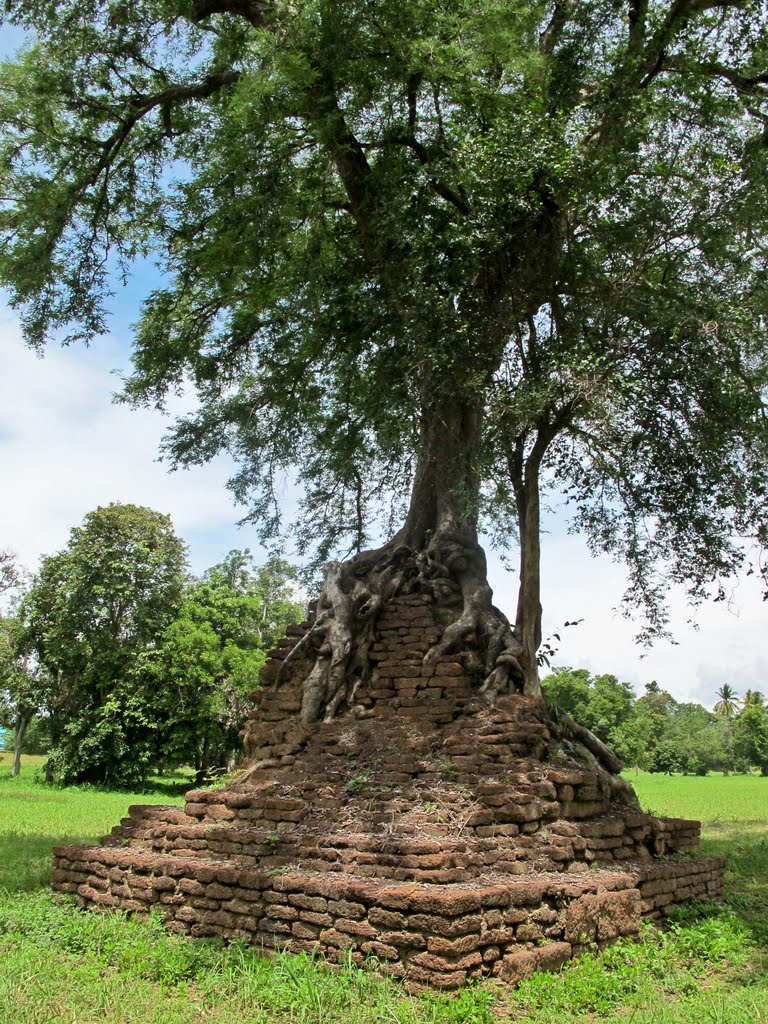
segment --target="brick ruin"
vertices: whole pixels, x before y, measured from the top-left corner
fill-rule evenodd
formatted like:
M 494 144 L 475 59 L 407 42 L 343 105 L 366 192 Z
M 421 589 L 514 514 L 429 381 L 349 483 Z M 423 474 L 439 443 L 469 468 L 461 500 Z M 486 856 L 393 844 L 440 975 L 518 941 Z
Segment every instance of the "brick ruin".
M 185 807 L 135 806 L 99 847 L 56 847 L 53 885 L 86 908 L 161 909 L 171 930 L 201 937 L 243 938 L 270 948 L 318 952 L 332 963 L 348 956 L 358 963 L 373 960 L 382 971 L 413 986 L 456 988 L 471 978 L 491 977 L 514 983 L 537 969 L 554 969 L 582 951 L 637 933 L 641 922 L 692 898 L 718 895 L 723 888 L 724 860 L 690 856 L 699 844 L 699 822 L 654 817 L 641 811 L 630 785 L 604 769 L 585 747 L 562 733 L 540 700 L 513 694 L 487 704 L 478 694 L 478 657 L 471 647 L 425 667 L 423 656 L 440 637 L 451 608 L 419 591 L 396 598 L 381 612 L 370 654 L 371 674 L 356 696 L 358 718 L 345 717 L 306 730 L 300 721 L 302 658 L 283 673 L 280 666 L 310 626 L 294 627 L 262 671 L 262 686 L 244 733 L 245 769 L 226 788 L 188 792 Z

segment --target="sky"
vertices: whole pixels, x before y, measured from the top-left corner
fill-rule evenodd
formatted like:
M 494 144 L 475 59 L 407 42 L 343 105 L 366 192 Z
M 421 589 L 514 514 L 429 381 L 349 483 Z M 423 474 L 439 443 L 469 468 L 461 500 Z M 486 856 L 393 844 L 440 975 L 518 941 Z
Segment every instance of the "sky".
M 225 485 L 235 465 L 225 456 L 208 465 L 171 473 L 158 459 L 158 446 L 170 422 L 154 410 L 135 411 L 111 401 L 129 361 L 130 323 L 136 318 L 138 298 L 134 288 L 119 300 L 111 334 L 88 347 L 49 348 L 42 359 L 23 345 L 17 314 L 0 304 L 0 548 L 11 548 L 26 567 L 34 571 L 41 556 L 62 549 L 72 529 L 95 507 L 117 501 L 146 505 L 171 516 L 176 530 L 188 545 L 191 567 L 198 573 L 221 559 L 232 548 L 248 547 L 261 554 L 254 527 L 236 525 L 246 510 L 235 505 Z M 626 582 L 622 567 L 605 558 L 591 558 L 582 539 L 568 535 L 562 514 L 553 513 L 545 523 L 543 542 L 543 577 L 544 633 L 560 632 L 561 640 L 554 664 L 586 668 L 595 673 L 611 672 L 638 688 L 654 678 L 680 700 L 693 700 L 712 706 L 717 688 L 729 681 L 740 694 L 748 688 L 768 690 L 768 657 L 764 642 L 767 607 L 753 578 L 735 583 L 729 601 L 705 606 L 696 612 L 697 631 L 680 593 L 671 595 L 672 627 L 677 644 L 662 642 L 647 655 L 632 642 L 636 626 L 615 614 Z M 512 616 L 516 599 L 516 579 L 492 552 L 489 559 L 496 604 Z M 583 620 L 578 626 L 562 629 L 564 621 Z M 285 495 L 286 512 L 292 512 L 291 492 Z

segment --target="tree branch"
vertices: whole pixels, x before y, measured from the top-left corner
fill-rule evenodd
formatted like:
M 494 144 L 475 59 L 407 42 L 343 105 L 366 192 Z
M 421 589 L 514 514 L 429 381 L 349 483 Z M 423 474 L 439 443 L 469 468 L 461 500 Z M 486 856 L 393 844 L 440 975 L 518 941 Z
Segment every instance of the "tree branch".
M 665 70 L 681 73 L 693 70 L 710 77 L 723 78 L 731 84 L 740 95 L 746 95 L 759 98 L 768 98 L 768 72 L 751 76 L 743 73 L 737 69 L 731 68 L 714 61 L 699 63 L 684 63 L 673 58 L 666 61 Z
M 640 88 L 646 88 L 655 78 L 664 66 L 667 47 L 672 43 L 679 32 L 683 30 L 692 16 L 710 9 L 737 7 L 744 7 L 749 0 L 674 0 L 668 10 L 663 22 L 651 39 L 641 62 L 642 79 L 636 85 Z
M 577 0 L 559 0 L 555 4 L 553 15 L 547 27 L 541 34 L 539 38 L 540 49 L 545 55 L 550 55 L 557 44 L 567 23 L 577 7 Z
M 379 243 L 375 221 L 378 210 L 378 201 L 372 182 L 372 173 L 362 145 L 347 124 L 345 116 L 339 104 L 334 86 L 328 75 L 322 73 L 308 91 L 308 112 L 320 140 L 326 148 L 337 171 L 349 201 L 349 209 L 361 233 L 365 247 L 371 256 Z
M 629 0 L 629 45 L 630 51 L 634 54 L 640 54 L 646 33 L 646 23 L 649 0 Z
M 96 167 L 88 182 L 92 185 L 106 168 L 111 165 L 128 139 L 132 130 L 148 113 L 157 108 L 169 109 L 174 102 L 208 97 L 228 85 L 239 81 L 241 76 L 239 72 L 231 71 L 209 75 L 199 84 L 187 86 L 172 86 L 158 93 L 148 96 L 131 97 L 129 103 L 133 110 L 107 140 L 100 144 L 103 149 L 103 153 Z
M 193 0 L 193 21 L 200 21 L 214 14 L 227 13 L 238 15 L 244 18 L 255 27 L 261 27 L 267 24 L 274 14 L 274 3 L 270 0 Z

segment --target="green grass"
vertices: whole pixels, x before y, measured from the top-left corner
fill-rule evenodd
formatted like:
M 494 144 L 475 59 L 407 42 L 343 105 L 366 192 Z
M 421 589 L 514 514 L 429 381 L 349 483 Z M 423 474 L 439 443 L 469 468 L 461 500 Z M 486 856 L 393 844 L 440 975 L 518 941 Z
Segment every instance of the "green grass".
M 713 773 L 703 777 L 655 774 L 630 769 L 623 775 L 634 787 L 645 809 L 660 815 L 689 817 L 700 821 L 707 831 L 731 823 L 765 825 L 768 817 L 768 778 L 757 776 L 736 776 Z
M 47 889 L 50 845 L 58 841 L 90 841 L 109 830 L 133 802 L 180 802 L 179 796 L 50 789 L 34 781 L 35 760 L 28 758 L 21 776 L 13 780 L 5 763 L 0 764 L 0 1024 L 312 1024 L 492 1024 L 501 1020 L 524 1024 L 759 1024 L 768 1022 L 768 851 L 765 820 L 768 803 L 768 780 L 738 777 L 680 778 L 630 775 L 645 806 L 657 813 L 704 818 L 704 852 L 730 855 L 726 902 L 686 910 L 664 931 L 648 926 L 642 943 L 621 942 L 598 956 L 585 956 L 556 975 L 538 975 L 511 992 L 487 983 L 466 989 L 457 996 L 408 996 L 396 983 L 350 965 L 332 972 L 312 958 L 281 955 L 266 958 L 244 944 L 199 943 L 166 933 L 158 916 L 141 922 L 118 914 L 83 914 Z
M 728 861 L 726 876 L 728 905 L 738 909 L 740 915 L 761 943 L 768 946 L 768 778 L 756 776 L 727 776 L 713 774 L 703 777 L 652 775 L 648 773 L 631 771 L 624 775 L 633 784 L 644 807 L 658 814 L 693 818 L 702 821 L 701 852 L 708 855 L 726 857 Z
M 95 843 L 126 815 L 129 804 L 137 803 L 183 803 L 181 777 L 172 777 L 166 780 L 168 790 L 164 791 L 156 785 L 147 793 L 104 792 L 88 787 L 60 788 L 42 785 L 37 781 L 46 758 L 28 755 L 23 757 L 21 773 L 15 779 L 11 775 L 11 754 L 0 754 L 0 889 L 29 890 L 48 883 L 50 876 L 51 846 L 61 843 Z

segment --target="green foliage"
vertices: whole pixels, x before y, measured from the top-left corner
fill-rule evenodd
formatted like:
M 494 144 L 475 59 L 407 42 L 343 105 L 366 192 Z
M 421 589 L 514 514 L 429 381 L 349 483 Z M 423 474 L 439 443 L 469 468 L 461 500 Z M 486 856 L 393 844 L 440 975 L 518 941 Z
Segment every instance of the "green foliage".
M 635 731 L 632 716 L 635 703 L 634 691 L 630 684 L 618 680 L 615 675 L 603 674 L 594 677 L 585 669 L 556 668 L 541 682 L 548 702 L 564 709 L 578 722 L 586 727 L 615 750 L 621 761 L 630 764 L 637 763 L 642 754 L 639 745 L 642 741 Z
M 104 331 L 111 268 L 153 252 L 166 275 L 141 312 L 127 401 L 162 405 L 186 381 L 196 389 L 200 407 L 178 423 L 167 450 L 177 464 L 202 462 L 227 448 L 241 464 L 233 489 L 265 536 L 280 526 L 276 493 L 287 473 L 305 488 L 303 546 L 360 548 L 372 532 L 400 520 L 416 470 L 441 463 L 433 486 L 448 488 L 472 524 L 483 511 L 505 538 L 521 518 L 520 500 L 540 485 L 564 496 L 594 547 L 627 559 L 632 573 L 628 599 L 648 610 L 648 637 L 665 632 L 664 580 L 685 583 L 694 601 L 716 592 L 720 580 L 746 561 L 740 537 L 765 542 L 767 471 L 765 423 L 766 187 L 766 10 L 760 0 L 678 0 L 622 4 L 414 0 L 407 4 L 149 0 L 8 0 L 5 18 L 34 32 L 34 42 L 0 77 L 1 280 L 11 291 L 29 340 L 89 338 Z M 448 430 L 446 408 L 478 430 Z
M 368 776 L 364 772 L 349 779 L 346 784 L 345 788 L 348 792 L 353 794 L 358 793 L 364 789 L 368 781 Z
M 24 593 L 24 575 L 12 559 L 0 551 L 0 594 L 4 594 L 8 608 L 6 615 L 0 614 L 0 725 L 8 727 L 10 743 L 18 755 L 24 745 L 30 751 L 33 740 L 30 731 L 35 716 L 44 709 L 50 690 L 50 680 L 46 671 L 32 655 L 23 618 L 19 611 L 19 604 Z
M 47 717 L 39 717 L 33 719 L 30 723 L 24 737 L 22 749 L 25 754 L 34 755 L 46 755 L 52 744 L 50 732 L 50 723 Z
M 731 685 L 726 683 L 717 691 L 718 700 L 714 707 L 714 712 L 728 719 L 733 718 L 738 712 L 739 703 L 737 695 L 734 689 Z
M 768 774 L 768 710 L 763 703 L 754 702 L 745 705 L 736 719 L 733 726 L 733 737 L 735 753 L 747 763 L 758 767 L 764 777 Z
M 157 760 L 162 708 L 155 688 L 141 670 L 141 652 L 155 644 L 177 611 L 182 600 L 185 566 L 184 545 L 174 533 L 169 518 L 149 509 L 131 505 L 110 504 L 87 515 L 82 526 L 73 529 L 66 549 L 45 559 L 20 611 L 25 624 L 25 642 L 50 681 L 46 701 L 52 744 L 47 771 L 49 778 L 66 783 L 132 784 L 145 779 Z
M 5 708 L 7 721 L 44 710 L 44 736 L 49 781 L 135 786 L 160 765 L 194 764 L 201 782 L 229 767 L 240 746 L 238 737 L 267 652 L 302 615 L 291 588 L 297 571 L 277 557 L 256 568 L 248 552 L 234 551 L 197 581 L 186 579 L 184 547 L 167 517 L 137 506 L 109 505 L 90 514 L 62 552 L 46 558 L 15 619 L 0 619 L 0 711 Z
M 654 681 L 646 685 L 644 695 L 637 699 L 631 686 L 608 674 L 593 676 L 585 669 L 555 668 L 541 683 L 549 702 L 562 708 L 613 748 L 623 763 L 666 774 L 679 773 L 703 776 L 714 770 L 749 771 L 753 766 L 764 772 L 768 716 L 761 693 L 753 690 L 750 703 L 735 717 L 710 712 L 699 704 L 678 702 Z
M 303 614 L 292 589 L 297 571 L 281 558 L 270 558 L 262 567 L 256 567 L 248 551 L 231 551 L 223 562 L 206 571 L 202 578 L 192 583 L 173 621 L 167 626 L 155 649 L 146 651 L 141 668 L 155 681 L 164 710 L 163 749 L 168 764 L 190 763 L 195 765 L 201 783 L 214 768 L 225 769 L 241 749 L 238 736 L 249 708 L 249 695 L 259 687 L 259 672 L 269 652 L 285 634 L 288 626 L 301 620 Z
M 13 597 L 14 593 L 20 585 L 22 580 L 23 574 L 13 553 L 7 550 L 0 550 L 0 596 L 7 600 Z
M 668 772 L 683 772 L 687 774 L 705 775 L 716 768 L 734 768 L 728 735 L 720 728 L 716 717 L 700 705 L 688 703 L 676 704 L 664 725 L 654 749 L 646 760 L 652 771 Z

